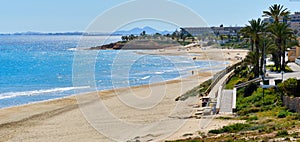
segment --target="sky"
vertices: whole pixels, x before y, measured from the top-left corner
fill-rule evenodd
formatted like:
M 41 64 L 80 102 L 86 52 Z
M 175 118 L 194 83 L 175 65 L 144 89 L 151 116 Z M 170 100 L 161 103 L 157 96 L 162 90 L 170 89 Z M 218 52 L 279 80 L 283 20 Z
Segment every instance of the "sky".
M 0 33 L 8 33 L 32 31 L 41 32 L 62 32 L 85 31 L 98 19 L 103 17 L 102 15 L 115 12 L 116 14 L 111 19 L 107 19 L 106 26 L 102 26 L 107 29 L 100 29 L 108 31 L 115 28 L 110 26 L 118 26 L 110 23 L 109 22 L 110 20 L 121 19 L 129 15 L 145 15 L 144 10 L 149 7 L 146 5 L 140 5 L 127 10 L 123 7 L 124 11 L 115 10 L 127 4 L 136 2 L 137 1 L 113 0 L 43 0 L 0 0 Z M 184 8 L 189 10 L 200 17 L 210 26 L 218 26 L 222 24 L 226 26 L 243 26 L 248 23 L 248 20 L 260 18 L 262 16 L 262 12 L 275 3 L 283 5 L 291 11 L 291 12 L 300 11 L 300 0 L 170 0 L 164 2 L 169 2 L 174 3 Z M 173 15 L 167 15 L 173 18 L 168 20 L 180 21 L 185 16 L 180 14 L 182 10 L 178 10 L 177 12 L 173 12 Z M 163 7 L 159 3 L 155 8 L 150 9 L 164 13 L 168 11 L 172 11 L 171 8 Z M 178 26 L 199 26 L 192 20 L 186 20 L 190 22 L 182 23 Z M 171 30 L 172 26 L 160 26 L 158 24 L 153 26 L 159 30 Z M 155 3 L 158 0 L 136 0 L 138 1 Z M 124 25 L 117 25 L 125 29 L 131 28 L 137 25 L 128 26 Z M 191 14 L 190 14 L 190 16 L 196 16 Z

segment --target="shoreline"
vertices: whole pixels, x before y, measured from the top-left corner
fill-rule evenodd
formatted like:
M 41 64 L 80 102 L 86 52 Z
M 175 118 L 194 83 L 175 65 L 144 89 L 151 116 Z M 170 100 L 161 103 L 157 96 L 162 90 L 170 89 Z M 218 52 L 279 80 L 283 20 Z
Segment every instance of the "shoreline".
M 93 95 L 97 94 L 99 98 L 104 99 L 111 99 L 113 93 L 120 91 L 121 92 L 125 90 L 132 89 L 140 89 L 144 90 L 150 86 L 154 87 L 164 85 L 164 84 L 168 85 L 179 84 L 183 82 L 188 82 L 192 78 L 196 76 L 200 77 L 204 75 L 196 75 L 185 78 L 174 80 L 147 85 L 131 87 L 108 90 L 96 92 L 87 93 L 70 96 L 49 101 L 39 102 L 34 103 L 25 105 L 2 109 L 0 111 L 0 135 L 7 133 L 2 131 L 7 131 L 5 127 L 9 126 L 11 128 L 16 129 L 24 127 L 24 123 L 31 123 L 30 121 L 37 119 L 42 122 L 57 116 L 57 112 L 59 117 L 65 115 L 59 111 L 67 112 L 76 110 L 80 109 L 78 106 L 78 101 L 76 97 L 80 97 L 81 96 L 85 97 L 89 95 Z M 96 131 L 90 126 L 89 131 L 94 131 L 94 135 L 102 135 Z M 5 120 L 2 118 L 12 116 L 12 118 Z M 210 78 L 205 76 L 202 82 Z M 104 141 L 111 141 L 105 138 L 101 136 Z M 170 100 L 175 102 L 175 96 Z M 44 121 L 41 117 L 47 117 Z M 0 141 L 7 141 L 4 139 L 0 139 Z M 82 115 L 78 117 L 83 117 Z M 88 123 L 84 125 L 89 125 Z M 86 123 L 86 120 L 83 121 Z M 210 73 L 205 73 L 208 74 Z M 49 115 L 51 116 L 46 116 Z
M 152 84 L 137 85 L 131 86 L 112 89 L 98 90 L 90 92 L 86 92 L 77 94 L 72 94 L 67 96 L 45 100 L 40 101 L 32 102 L 25 104 L 0 108 L 0 111 L 4 109 L 16 107 L 22 107 L 22 106 L 34 104 L 41 103 L 49 101 L 53 101 L 61 99 L 63 99 L 76 96 L 78 95 L 82 95 L 96 92 L 109 91 L 132 88 L 148 86 L 149 85 L 156 85 L 170 82 L 184 79 L 193 76 L 197 76 L 195 75 L 190 74 L 190 72 L 195 71 L 197 71 L 199 73 L 209 73 L 216 72 L 220 71 L 219 67 L 215 66 L 210 66 L 212 67 L 202 68 L 198 68 L 190 70 L 185 71 L 184 75 L 182 76 L 177 77 L 169 80 L 159 82 L 151 83 Z M 225 64 L 223 65 L 227 65 L 229 64 Z M 212 71 L 209 71 L 210 70 Z
M 109 91 L 122 90 L 131 88 L 144 87 L 150 85 L 160 85 L 166 83 L 173 82 L 171 81 L 176 81 L 187 78 L 188 77 L 189 77 L 193 76 L 193 75 L 187 75 L 183 77 L 181 77 L 183 78 L 179 77 L 165 81 L 152 83 L 153 84 L 148 84 L 132 86 L 125 87 L 113 89 L 99 90 L 94 91 L 90 92 L 86 92 L 77 94 L 73 94 L 68 96 L 66 96 L 59 98 L 55 98 L 47 100 L 45 100 L 34 102 L 29 103 L 20 105 L 13 106 L 0 108 L 0 111 L 4 109 L 7 109 L 15 107 L 20 107 L 24 106 L 29 105 L 46 102 L 49 101 L 53 101 L 57 100 L 64 99 L 71 97 L 75 97 L 79 95 L 83 95 L 97 92 L 105 92 Z M 205 73 L 209 73 L 207 72 L 202 72 Z M 195 76 L 196 76 L 195 74 L 194 77 Z
M 235 62 L 234 61 L 228 62 L 229 61 L 208 59 L 201 58 L 197 58 L 196 60 L 203 61 L 208 61 L 210 65 L 209 67 L 202 68 L 198 68 L 186 70 L 182 72 L 183 74 L 183 76 L 181 76 L 168 80 L 160 82 L 156 82 L 153 84 L 169 81 L 176 80 L 181 78 L 185 78 L 191 76 L 191 74 L 189 74 L 193 71 L 198 72 L 217 72 L 223 69 L 219 69 L 230 65 Z M 163 53 L 158 50 L 131 50 L 137 54 L 153 55 L 170 56 L 180 56 L 187 59 L 192 57 L 194 56 L 190 55 L 191 53 L 196 54 L 202 54 L 205 52 L 199 52 L 195 53 L 191 52 L 192 53 L 187 52 L 183 52 L 175 53 L 173 52 L 177 52 L 177 48 L 179 48 L 180 47 L 173 47 L 171 48 L 166 49 L 166 52 L 163 52 Z M 51 101 L 53 100 L 66 98 L 78 95 L 79 94 L 71 94 L 63 97 L 54 98 L 46 100 L 32 102 L 19 105 L 12 106 L 0 108 L 0 110 L 3 109 L 7 108 L 20 106 L 33 104 L 46 101 Z M 223 62 L 225 63 L 221 65 L 222 67 L 214 65 L 211 65 L 211 62 Z M 92 92 L 98 91 L 102 91 L 113 90 L 114 88 L 110 89 L 102 90 L 96 90 Z M 124 87 L 122 88 L 126 88 L 138 86 L 145 86 L 143 85 L 137 85 L 133 86 Z M 82 93 L 79 93 L 82 94 L 93 93 L 91 92 L 86 92 Z M 181 47 L 180 48 L 184 48 L 185 47 Z M 119 89 L 121 88 L 117 88 L 115 89 Z
M 152 120 L 170 115 L 168 109 L 176 104 L 175 99 L 181 93 L 189 90 L 212 77 L 212 73 L 206 71 L 201 74 L 197 73 L 180 79 L 172 80 L 139 86 L 130 87 L 79 94 L 76 94 L 62 98 L 18 106 L 0 109 L 0 135 L 4 136 L 0 141 L 16 141 L 21 139 L 25 141 L 55 141 L 59 140 L 68 141 L 112 141 L 98 132 L 86 121 L 79 107 L 78 101 L 76 97 L 98 96 L 96 100 L 100 99 L 105 102 L 105 104 L 111 108 L 111 113 L 129 122 L 138 123 L 146 123 Z M 140 97 L 148 97 L 144 95 L 150 92 L 149 91 L 158 89 L 162 87 L 167 87 L 164 100 L 158 105 L 146 112 L 137 110 L 133 110 L 121 102 L 119 96 L 126 96 L 133 94 L 127 91 L 133 91 Z M 184 133 L 197 129 L 198 127 L 193 126 L 193 128 L 183 126 L 167 139 L 174 139 L 181 138 Z M 191 111 L 191 105 L 198 102 L 194 100 L 189 102 L 187 101 L 182 102 L 187 108 L 181 113 L 175 115 L 183 115 Z M 188 123 L 185 125 L 193 125 L 198 124 L 198 121 L 193 119 L 187 119 Z M 144 135 L 158 133 L 154 131 L 152 133 L 146 131 Z M 176 126 L 175 119 L 172 119 L 167 122 L 172 122 Z M 94 102 L 91 101 L 87 106 L 93 106 Z M 146 119 L 145 116 L 149 116 Z

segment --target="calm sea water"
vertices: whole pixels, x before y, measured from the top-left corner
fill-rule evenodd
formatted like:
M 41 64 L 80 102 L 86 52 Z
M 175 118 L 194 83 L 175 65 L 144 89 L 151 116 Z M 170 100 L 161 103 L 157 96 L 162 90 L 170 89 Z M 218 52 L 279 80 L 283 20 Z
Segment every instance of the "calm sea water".
M 92 86 L 86 85 L 78 86 L 74 87 L 73 83 L 74 77 L 74 67 L 83 72 L 82 80 L 86 80 L 85 76 L 93 75 L 94 81 L 97 90 L 103 90 L 123 87 L 140 85 L 169 80 L 181 77 L 189 74 L 188 70 L 196 68 L 206 68 L 212 65 L 220 65 L 221 70 L 224 66 L 224 62 L 206 61 L 200 61 L 194 62 L 185 57 L 173 56 L 142 55 L 132 51 L 114 51 L 110 50 L 96 51 L 77 51 L 75 47 L 88 47 L 95 46 L 120 40 L 118 36 L 108 38 L 101 36 L 90 36 L 82 38 L 79 36 L 32 36 L 26 35 L 14 36 L 0 36 L 0 108 L 14 106 L 63 97 L 72 95 L 76 92 L 84 92 Z

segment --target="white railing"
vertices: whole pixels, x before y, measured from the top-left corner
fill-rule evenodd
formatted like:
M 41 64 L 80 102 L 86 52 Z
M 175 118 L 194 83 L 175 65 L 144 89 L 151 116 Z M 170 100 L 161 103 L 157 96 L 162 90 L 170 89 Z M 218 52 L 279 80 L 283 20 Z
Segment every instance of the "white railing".
M 296 64 L 300 65 L 300 59 L 298 57 L 295 61 Z
M 237 95 L 236 97 L 237 93 L 237 88 L 234 88 L 233 91 L 232 106 L 232 109 L 235 110 L 236 108 L 236 99 Z
M 220 106 L 221 101 L 222 93 L 223 86 L 220 86 L 218 90 L 217 101 L 216 108 L 219 112 Z

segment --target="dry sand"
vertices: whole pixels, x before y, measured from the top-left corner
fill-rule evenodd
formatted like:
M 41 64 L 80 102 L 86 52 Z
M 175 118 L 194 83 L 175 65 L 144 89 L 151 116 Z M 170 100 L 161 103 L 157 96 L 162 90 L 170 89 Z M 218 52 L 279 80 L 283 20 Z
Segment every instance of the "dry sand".
M 175 98 L 210 78 L 213 72 L 203 72 L 181 79 L 148 85 L 97 92 L 80 95 L 49 101 L 9 108 L 0 110 L 0 141 L 13 141 L 36 142 L 47 141 L 51 142 L 55 141 L 86 142 L 139 140 L 144 141 L 159 141 L 169 139 L 177 139 L 184 138 L 182 134 L 193 133 L 200 130 L 204 132 L 215 127 L 219 120 L 215 120 L 211 118 L 201 120 L 193 118 L 189 118 L 194 111 L 192 106 L 198 103 L 198 97 L 193 97 L 181 102 L 175 102 Z M 238 52 L 243 58 L 247 51 L 243 50 L 223 50 L 206 48 L 206 51 L 196 47 L 187 52 L 194 58 L 203 59 L 229 61 L 232 63 L 239 60 L 233 60 Z M 170 49 L 170 51 L 164 51 L 164 54 L 178 54 L 178 49 Z M 155 51 L 155 54 L 161 54 L 161 51 Z M 185 50 L 182 54 L 186 54 Z

